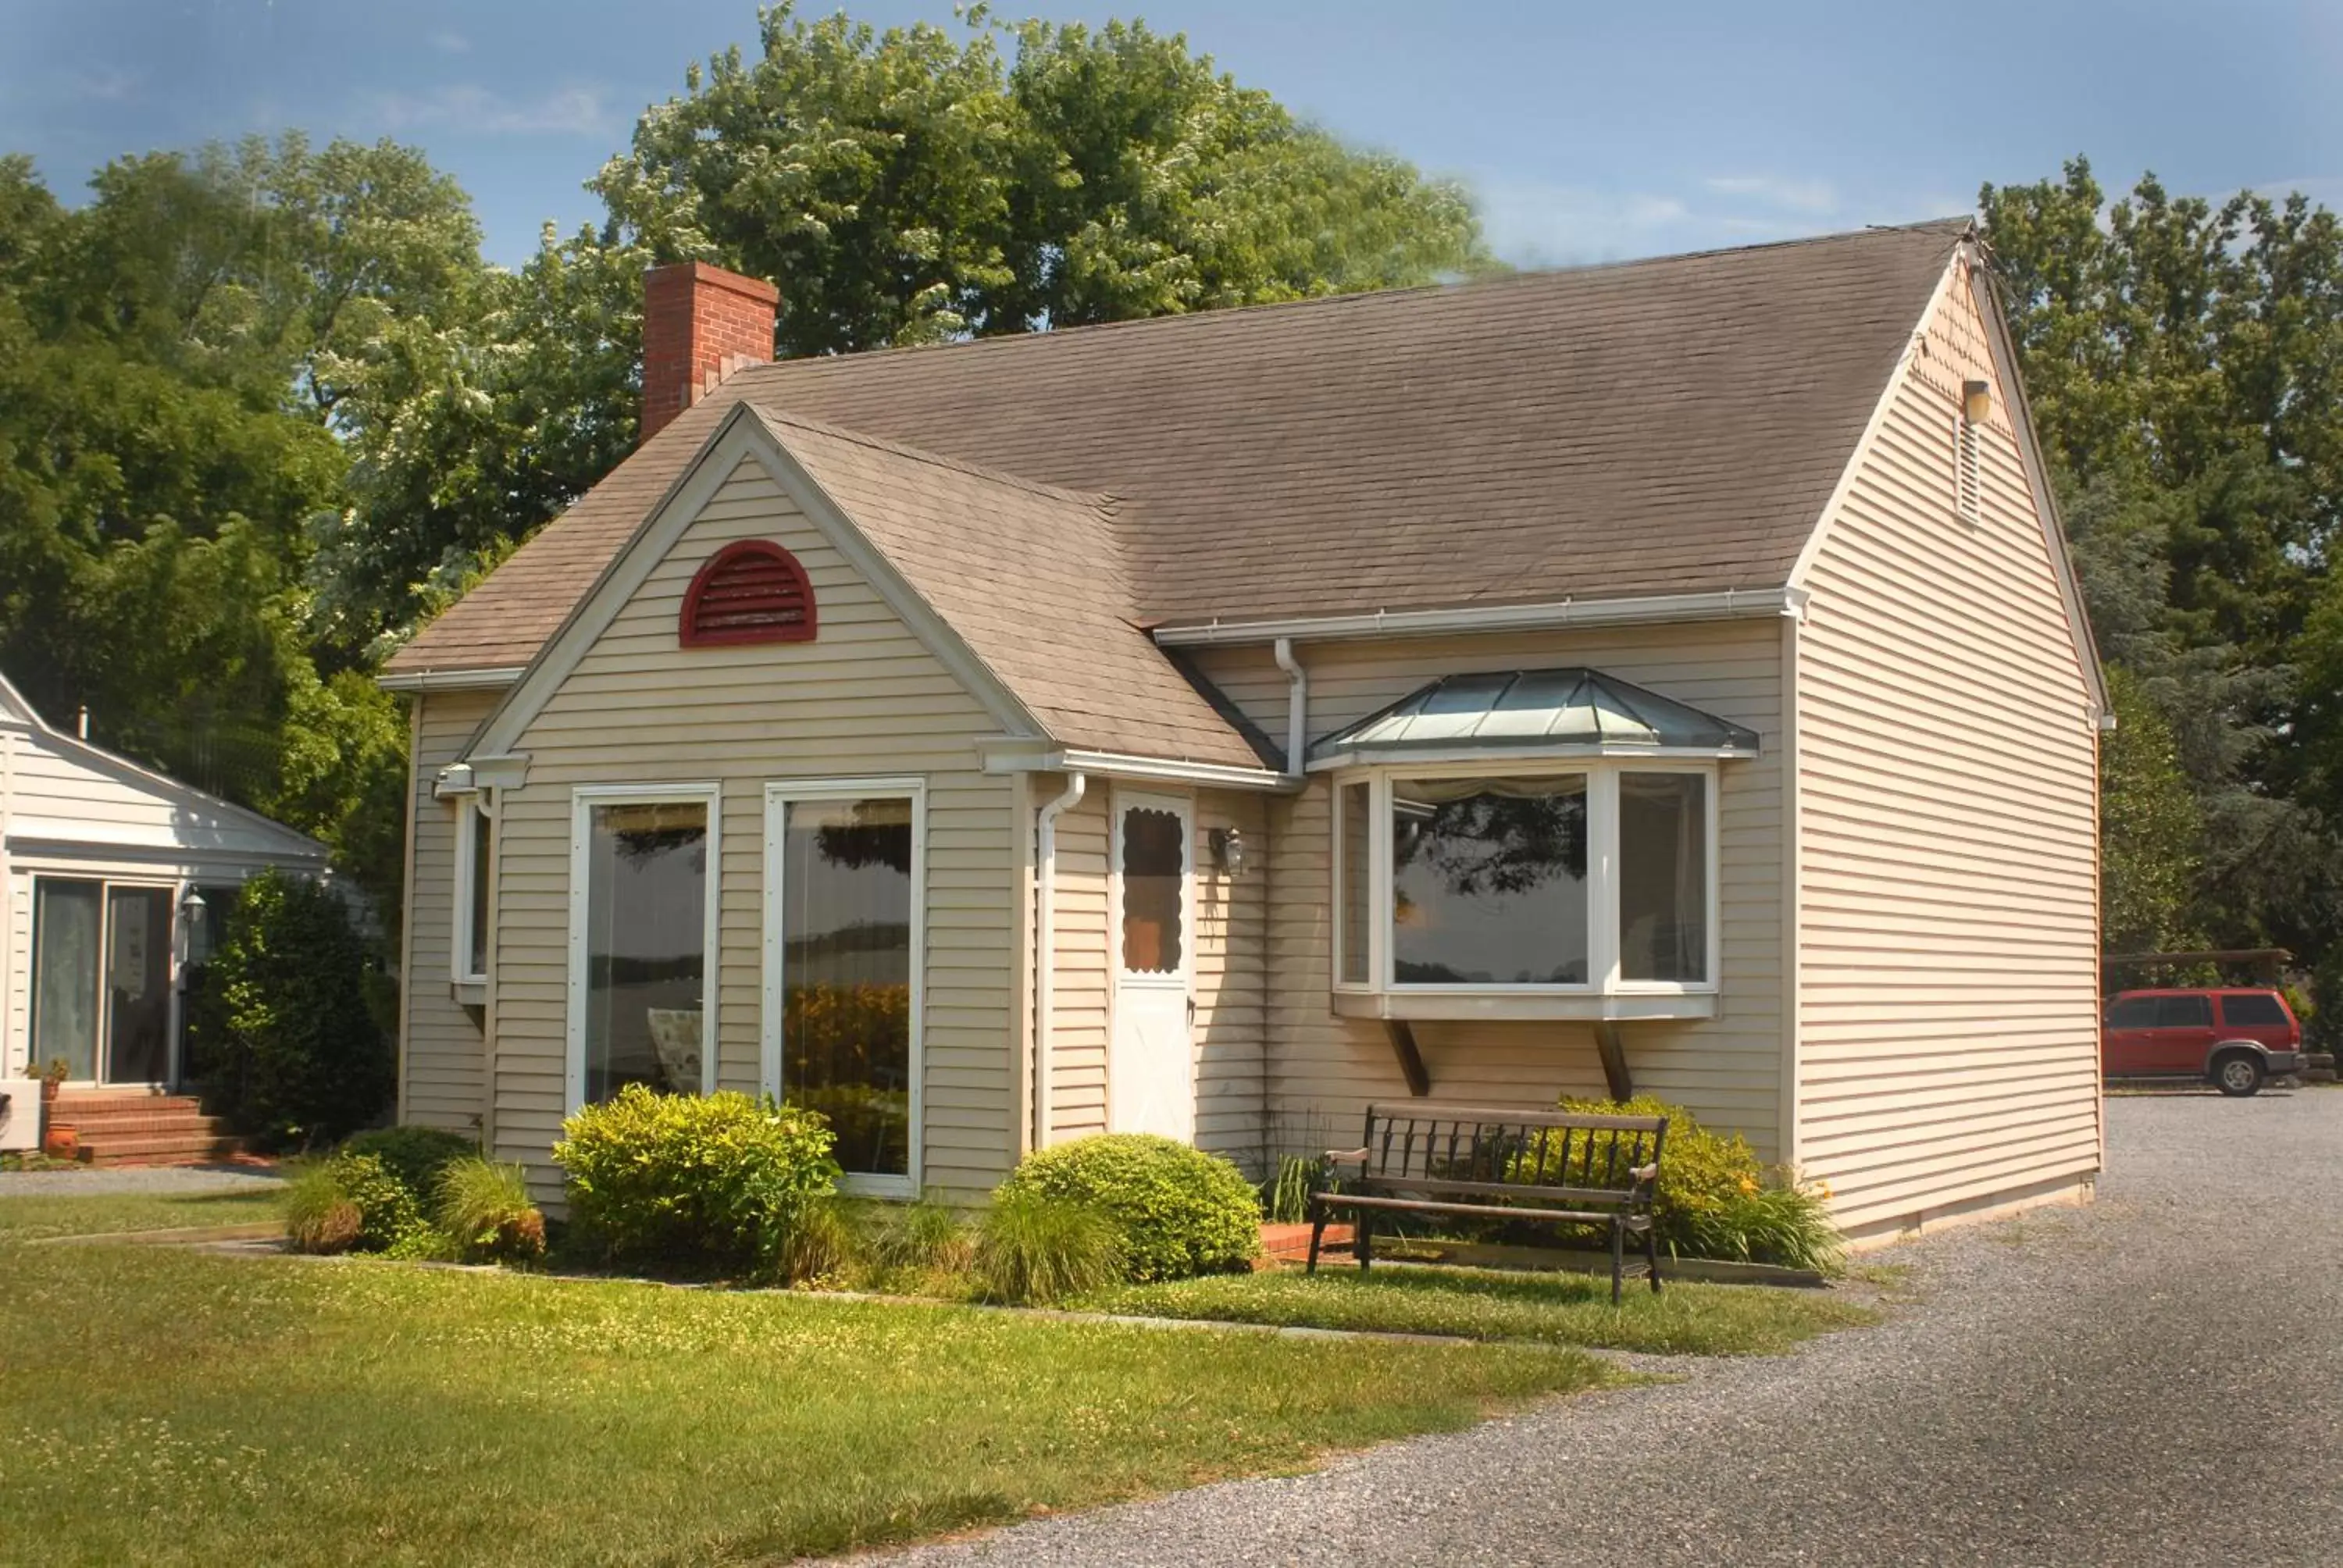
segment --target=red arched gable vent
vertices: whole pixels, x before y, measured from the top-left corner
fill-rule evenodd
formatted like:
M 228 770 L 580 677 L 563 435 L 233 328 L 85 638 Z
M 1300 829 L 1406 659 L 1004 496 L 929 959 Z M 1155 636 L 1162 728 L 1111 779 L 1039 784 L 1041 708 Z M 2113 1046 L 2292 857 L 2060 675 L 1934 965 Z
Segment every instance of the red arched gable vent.
M 817 634 L 817 606 L 810 583 L 798 558 L 779 546 L 760 539 L 730 543 L 703 564 L 689 588 L 681 611 L 679 641 L 686 648 L 812 641 Z

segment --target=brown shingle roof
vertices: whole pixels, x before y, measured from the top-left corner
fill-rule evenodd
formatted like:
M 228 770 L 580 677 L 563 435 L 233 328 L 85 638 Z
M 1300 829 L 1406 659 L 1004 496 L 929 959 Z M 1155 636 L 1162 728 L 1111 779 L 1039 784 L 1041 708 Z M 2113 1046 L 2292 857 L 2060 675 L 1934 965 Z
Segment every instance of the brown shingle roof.
M 526 663 L 736 400 L 1065 487 L 1117 497 L 1111 518 L 1132 611 L 1148 622 L 1189 622 L 1781 586 L 1821 512 L 1966 225 L 1959 220 L 1731 251 L 930 347 L 789 362 L 743 371 L 661 433 L 391 660 L 395 671 Z
M 775 437 L 1055 739 L 1066 747 L 1258 769 L 1264 759 L 1131 622 L 1130 586 L 1111 530 L 1111 500 L 1032 483 L 835 428 L 758 409 Z

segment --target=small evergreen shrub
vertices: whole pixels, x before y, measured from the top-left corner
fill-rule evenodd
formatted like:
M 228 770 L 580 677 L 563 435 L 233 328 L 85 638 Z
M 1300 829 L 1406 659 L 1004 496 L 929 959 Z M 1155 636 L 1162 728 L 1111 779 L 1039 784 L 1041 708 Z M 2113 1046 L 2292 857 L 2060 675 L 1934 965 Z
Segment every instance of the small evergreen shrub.
M 360 1132 L 345 1141 L 337 1152 L 374 1156 L 415 1196 L 418 1203 L 428 1207 L 437 1192 L 440 1173 L 455 1161 L 479 1154 L 476 1141 L 447 1131 L 417 1126 L 400 1126 Z
M 283 1208 L 287 1240 L 296 1251 L 305 1253 L 328 1255 L 347 1251 L 357 1243 L 365 1221 L 357 1204 L 349 1198 L 330 1161 L 316 1160 L 293 1171 L 287 1183 Z
M 1123 1278 L 1127 1264 L 1120 1229 L 1103 1211 L 1084 1204 L 1004 1189 L 980 1220 L 973 1260 L 984 1299 L 1027 1305 L 1044 1305 L 1107 1287 Z
M 352 1250 L 365 1251 L 385 1251 L 427 1224 L 416 1195 L 377 1156 L 337 1152 L 327 1163 L 344 1197 L 357 1208 L 360 1216 L 360 1230 Z
M 1101 1134 L 1029 1154 L 996 1192 L 995 1199 L 1029 1195 L 1091 1208 L 1111 1218 L 1121 1231 L 1126 1266 L 1132 1281 L 1145 1282 L 1243 1269 L 1258 1254 L 1261 1206 L 1256 1190 L 1231 1162 L 1166 1138 L 1146 1134 Z
M 446 1162 L 437 1171 L 433 1189 L 437 1223 L 458 1261 L 525 1265 L 544 1257 L 547 1242 L 544 1216 L 530 1199 L 525 1172 L 519 1165 L 496 1163 L 473 1153 Z
M 246 883 L 228 920 L 226 934 L 206 971 L 202 1018 L 206 1102 L 240 1131 L 273 1148 L 328 1143 L 377 1121 L 393 1101 L 396 1069 L 393 1047 L 379 1020 L 373 951 L 339 893 L 320 883 L 271 869 Z
M 552 1156 L 564 1171 L 573 1221 L 586 1244 L 613 1264 L 699 1273 L 771 1273 L 779 1267 L 782 1245 L 807 1204 L 832 1191 L 840 1170 L 831 1157 L 832 1135 L 820 1116 L 802 1109 L 731 1091 L 705 1096 L 659 1094 L 632 1083 L 608 1102 L 583 1108 L 566 1121 Z

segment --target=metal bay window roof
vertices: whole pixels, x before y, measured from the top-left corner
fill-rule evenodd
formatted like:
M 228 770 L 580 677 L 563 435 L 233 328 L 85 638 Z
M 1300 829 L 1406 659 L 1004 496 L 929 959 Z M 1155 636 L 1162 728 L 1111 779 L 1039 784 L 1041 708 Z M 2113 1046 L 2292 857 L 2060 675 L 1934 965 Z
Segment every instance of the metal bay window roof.
M 1708 758 L 1755 756 L 1760 740 L 1753 730 L 1592 668 L 1572 668 L 1477 673 L 1444 677 L 1310 747 L 1312 768 L 1507 755 L 1660 755 Z

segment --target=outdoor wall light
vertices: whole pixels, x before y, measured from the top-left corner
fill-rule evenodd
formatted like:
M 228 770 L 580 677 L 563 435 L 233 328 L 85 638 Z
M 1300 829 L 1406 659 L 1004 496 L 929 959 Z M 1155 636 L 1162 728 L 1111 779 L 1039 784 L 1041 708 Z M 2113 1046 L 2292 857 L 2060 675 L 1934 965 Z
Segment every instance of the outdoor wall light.
M 210 957 L 210 932 L 205 919 L 207 909 L 206 902 L 196 888 L 190 884 L 179 905 L 178 911 L 185 934 L 185 961 L 189 964 L 205 964 Z
M 1992 400 L 1990 384 L 1984 379 L 1967 379 L 1963 384 L 1963 408 L 1965 419 L 1971 424 L 1982 424 L 1991 413 Z
M 1212 829 L 1209 835 L 1209 844 L 1217 866 L 1232 879 L 1242 877 L 1247 862 L 1248 851 L 1240 829 L 1232 828 Z

